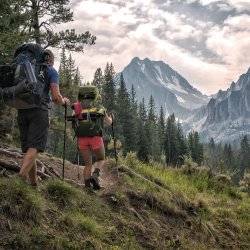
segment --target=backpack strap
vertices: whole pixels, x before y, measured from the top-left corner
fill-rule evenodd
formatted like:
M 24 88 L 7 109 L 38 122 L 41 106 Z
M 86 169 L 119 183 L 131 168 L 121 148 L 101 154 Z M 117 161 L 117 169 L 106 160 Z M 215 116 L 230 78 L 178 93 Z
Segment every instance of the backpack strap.
M 82 119 L 82 108 L 83 110 L 81 103 L 79 102 L 77 102 L 73 104 L 73 108 L 75 113 L 76 118 L 81 119 Z

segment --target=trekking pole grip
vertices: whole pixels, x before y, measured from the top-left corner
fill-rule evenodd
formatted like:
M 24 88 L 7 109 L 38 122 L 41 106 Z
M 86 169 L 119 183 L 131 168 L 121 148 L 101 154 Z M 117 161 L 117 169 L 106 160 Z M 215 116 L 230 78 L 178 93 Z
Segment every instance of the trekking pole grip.
M 62 179 L 64 179 L 65 167 L 65 159 L 66 143 L 66 136 L 67 120 L 67 105 L 65 102 L 64 107 L 64 138 L 63 153 L 63 164 L 62 175 Z

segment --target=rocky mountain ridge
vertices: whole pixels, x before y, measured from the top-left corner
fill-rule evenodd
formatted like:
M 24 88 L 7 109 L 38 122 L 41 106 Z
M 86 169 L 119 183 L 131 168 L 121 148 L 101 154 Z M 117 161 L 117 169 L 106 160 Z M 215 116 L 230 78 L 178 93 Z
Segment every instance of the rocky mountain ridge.
M 208 140 L 211 136 L 217 141 L 231 141 L 238 140 L 242 135 L 246 134 L 250 134 L 250 67 L 248 71 L 240 76 L 237 82 L 232 82 L 229 88 L 225 91 L 220 90 L 215 97 L 211 98 L 207 105 L 197 110 L 193 114 L 185 123 L 184 126 L 188 132 L 189 131 L 195 128 L 200 132 L 204 140 Z
M 186 117 L 191 110 L 200 107 L 208 102 L 209 98 L 193 87 L 192 87 L 190 83 L 176 71 L 167 64 L 162 61 L 153 61 L 147 58 L 142 60 L 135 56 L 122 72 L 128 90 L 130 90 L 133 84 L 136 91 L 138 99 L 146 98 L 145 99 L 147 103 L 151 95 L 154 97 L 157 110 L 162 106 L 167 114 L 175 113 L 177 117 L 182 118 Z

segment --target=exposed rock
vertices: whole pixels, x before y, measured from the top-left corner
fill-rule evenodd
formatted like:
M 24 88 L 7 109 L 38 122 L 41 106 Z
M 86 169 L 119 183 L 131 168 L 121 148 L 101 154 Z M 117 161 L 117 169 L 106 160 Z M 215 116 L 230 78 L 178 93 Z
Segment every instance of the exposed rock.
M 177 117 L 182 118 L 186 117 L 191 112 L 189 111 L 200 107 L 208 102 L 208 97 L 204 95 L 196 89 L 190 85 L 188 81 L 168 65 L 161 61 L 152 61 L 147 58 L 141 60 L 136 56 L 131 62 L 122 72 L 128 90 L 130 90 L 133 84 L 138 98 L 140 100 L 144 97 L 147 103 L 151 95 L 153 95 L 156 104 L 157 112 L 160 108 L 161 105 L 167 114 L 175 113 Z
M 245 74 L 241 75 L 239 79 L 236 83 L 232 82 L 231 86 L 225 91 L 219 91 L 216 96 L 211 99 L 205 108 L 204 107 L 199 109 L 194 112 L 191 118 L 190 118 L 185 122 L 189 125 L 184 125 L 186 132 L 187 132 L 195 128 L 199 132 L 200 132 L 203 140 L 208 141 L 210 137 L 213 137 L 217 142 L 221 141 L 226 142 L 231 142 L 237 140 L 244 134 L 250 134 L 250 69 Z

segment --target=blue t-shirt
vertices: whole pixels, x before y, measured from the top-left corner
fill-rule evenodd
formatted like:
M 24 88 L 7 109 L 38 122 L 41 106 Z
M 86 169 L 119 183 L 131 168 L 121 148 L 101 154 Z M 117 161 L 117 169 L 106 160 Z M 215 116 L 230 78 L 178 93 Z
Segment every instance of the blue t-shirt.
M 48 69 L 47 73 L 48 75 L 49 84 L 57 84 L 58 86 L 59 82 L 59 75 L 57 71 L 55 70 L 53 66 L 49 66 Z
M 51 85 L 59 85 L 59 75 L 57 71 L 55 70 L 53 66 L 48 66 L 47 71 L 47 78 L 46 85 L 44 89 L 42 101 L 41 106 L 42 109 L 46 109 L 51 108 L 50 102 L 51 103 L 50 89 Z

